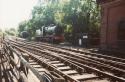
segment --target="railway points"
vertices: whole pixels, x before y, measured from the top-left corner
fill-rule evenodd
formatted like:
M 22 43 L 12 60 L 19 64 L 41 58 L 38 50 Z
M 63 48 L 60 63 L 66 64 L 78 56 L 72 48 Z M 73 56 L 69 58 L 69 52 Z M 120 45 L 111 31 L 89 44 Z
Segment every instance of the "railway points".
M 24 82 L 28 81 L 27 75 L 30 79 L 31 77 L 36 79 L 33 79 L 37 81 L 54 82 L 124 82 L 125 80 L 124 73 L 125 75 L 125 59 L 113 57 L 114 56 L 109 56 L 102 54 L 94 53 L 87 49 L 79 50 L 67 47 L 58 45 L 54 45 L 41 42 L 32 42 L 34 41 L 28 42 L 28 41 L 17 38 L 10 37 L 12 38 L 6 38 L 3 42 L 4 47 L 3 48 L 5 56 L 10 61 L 9 63 L 13 66 L 11 67 L 15 67 L 15 71 L 18 71 L 18 75 L 19 73 L 17 80 L 23 80 Z M 16 55 L 17 57 L 17 58 L 15 57 Z M 30 75 L 27 74 L 32 74 Z

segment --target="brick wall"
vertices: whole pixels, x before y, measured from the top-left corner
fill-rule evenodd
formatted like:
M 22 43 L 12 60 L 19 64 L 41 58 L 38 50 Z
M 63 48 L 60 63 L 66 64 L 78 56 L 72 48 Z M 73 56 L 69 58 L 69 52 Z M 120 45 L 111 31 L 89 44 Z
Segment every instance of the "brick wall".
M 117 36 L 118 28 L 118 24 L 120 20 L 125 19 L 125 0 L 118 0 L 114 1 L 106 3 L 101 4 L 102 10 L 102 20 L 101 24 L 102 22 L 101 27 L 101 48 L 113 47 L 114 48 L 118 47 L 117 44 Z

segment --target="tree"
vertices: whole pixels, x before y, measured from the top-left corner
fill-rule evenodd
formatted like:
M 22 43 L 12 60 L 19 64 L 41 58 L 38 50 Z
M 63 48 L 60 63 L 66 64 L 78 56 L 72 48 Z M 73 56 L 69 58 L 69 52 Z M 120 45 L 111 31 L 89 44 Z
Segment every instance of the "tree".
M 15 29 L 14 28 L 10 28 L 10 29 L 5 30 L 5 34 L 7 35 L 16 36 L 16 34 L 17 34 Z
M 30 20 L 21 22 L 19 25 L 19 30 L 18 28 L 19 34 L 22 31 L 27 30 L 31 35 L 31 37 L 35 36 L 35 34 L 36 30 L 41 28 L 43 26 L 47 26 L 51 24 L 58 24 L 64 27 L 66 33 L 70 34 L 71 33 L 94 33 L 99 32 L 100 19 L 100 15 L 99 10 L 100 12 L 100 7 L 97 7 L 96 2 L 96 0 L 48 0 L 44 3 L 42 2 L 36 5 L 32 11 L 32 18 Z
M 0 36 L 2 36 L 3 32 L 2 33 L 2 29 L 0 29 Z
M 23 21 L 19 24 L 18 28 L 18 32 L 21 33 L 22 31 L 26 31 L 27 27 L 28 29 L 27 25 L 27 21 Z

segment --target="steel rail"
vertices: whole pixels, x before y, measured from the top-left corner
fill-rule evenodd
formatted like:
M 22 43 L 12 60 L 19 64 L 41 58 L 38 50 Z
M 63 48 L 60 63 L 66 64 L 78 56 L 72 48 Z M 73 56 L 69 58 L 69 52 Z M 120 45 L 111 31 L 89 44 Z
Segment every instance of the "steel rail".
M 35 58 L 35 59 L 43 64 L 43 63 L 48 66 L 50 67 L 48 68 L 54 69 L 52 70 L 62 75 L 66 78 L 71 81 L 77 82 L 81 82 L 79 81 L 74 79 L 70 77 L 70 76 L 63 73 L 59 70 L 55 68 L 55 67 L 50 65 L 50 64 L 46 62 L 44 58 L 41 57 L 39 60 L 39 57 L 35 56 L 35 54 L 29 52 L 16 46 L 13 46 L 23 52 L 27 53 L 28 54 L 33 58 Z
M 50 51 L 59 52 L 59 53 L 63 53 L 63 54 L 71 55 L 71 56 L 75 56 L 80 58 L 84 58 L 85 59 L 85 58 L 90 60 L 90 59 L 93 59 L 94 62 L 96 62 L 96 63 L 100 63 L 99 61 L 103 62 L 107 64 L 111 63 L 111 64 L 114 64 L 118 66 L 114 66 L 117 67 L 120 66 L 121 67 L 120 65 L 122 65 L 122 67 L 125 67 L 125 64 L 121 62 L 112 61 L 112 60 L 106 60 L 101 58 L 101 59 L 100 58 L 90 57 L 90 56 L 86 56 L 86 55 L 80 55 L 80 54 L 75 55 L 67 52 L 62 52 L 62 51 L 59 51 L 58 49 L 50 48 L 49 47 L 46 47 L 46 49 L 49 49 Z M 34 45 L 29 45 L 34 47 L 42 49 L 40 47 L 37 46 L 34 46 Z M 111 66 L 107 66 L 107 65 L 103 64 L 104 66 L 111 67 Z M 120 72 L 122 69 L 121 68 L 120 69 L 118 69 Z M 94 61 L 94 60 L 98 60 L 98 61 Z M 114 67 L 112 67 L 113 69 Z M 109 61 L 112 61 L 112 62 Z M 43 46 L 44 47 L 44 46 Z M 58 50 L 58 51 L 57 50 Z M 92 61 L 92 60 L 91 60 Z M 117 69 L 117 68 L 116 68 Z M 124 68 L 123 68 L 124 69 Z M 120 70 L 121 69 L 121 70 Z M 123 72 L 124 72 L 124 71 Z
M 105 64 L 107 62 L 107 63 L 117 64 L 117 65 L 122 65 L 122 66 L 125 66 L 125 63 L 122 62 L 120 62 L 122 59 L 120 58 L 120 61 L 118 61 L 116 62 L 116 59 L 115 60 L 112 60 L 112 59 L 109 60 L 106 58 L 105 59 L 103 57 L 100 57 L 98 59 L 96 57 L 93 57 L 96 56 L 97 54 L 94 55 L 92 57 L 90 56 L 89 55 L 91 55 L 92 53 L 89 54 L 89 55 L 83 55 L 84 54 L 76 53 L 77 55 L 81 55 L 81 56 L 88 57 L 88 58 L 95 59 L 95 58 L 100 61 L 104 61 Z M 31 45 L 37 45 L 42 47 L 45 47 L 45 46 L 42 46 L 38 44 L 31 44 Z M 49 48 L 52 47 L 51 49 L 55 48 L 55 49 L 58 49 L 59 50 L 59 49 L 51 46 L 48 46 Z M 60 53 L 62 50 L 60 50 Z M 29 43 L 28 45 L 30 45 Z M 46 46 L 46 48 L 48 47 Z M 27 42 L 26 43 L 27 44 Z M 98 56 L 97 56 L 98 57 Z M 119 58 L 118 59 L 119 59 Z
M 117 77 L 117 79 L 119 79 L 123 81 L 124 80 L 125 80 L 125 79 L 121 79 L 123 78 L 119 77 L 111 75 L 112 74 L 106 73 L 107 76 L 108 74 L 108 76 L 116 78 Z M 98 70 L 98 72 L 101 71 L 97 69 L 96 68 L 96 72 Z M 78 61 L 78 63 L 79 63 L 79 62 Z M 103 71 L 103 73 L 104 73 L 104 72 Z
M 28 67 L 36 76 L 40 81 L 45 81 L 41 78 L 43 78 L 47 76 L 45 72 L 44 71 L 42 75 L 42 72 L 41 74 L 36 70 L 23 58 L 21 53 L 19 53 L 9 45 L 4 42 L 5 45 L 12 51 L 17 54 L 21 62 L 22 62 L 24 66 Z M 48 76 L 47 78 L 49 78 Z

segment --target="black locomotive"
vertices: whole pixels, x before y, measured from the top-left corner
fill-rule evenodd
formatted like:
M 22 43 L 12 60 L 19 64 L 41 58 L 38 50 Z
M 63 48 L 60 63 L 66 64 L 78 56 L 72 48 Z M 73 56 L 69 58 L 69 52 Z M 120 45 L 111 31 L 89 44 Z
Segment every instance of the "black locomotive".
M 44 26 L 39 30 L 41 31 L 39 35 L 36 36 L 36 40 L 39 41 L 49 42 L 54 43 L 60 43 L 64 41 L 64 34 L 63 36 L 64 32 L 64 29 L 61 27 L 57 25 L 58 26 L 52 25 L 46 27 Z
M 19 36 L 22 38 L 26 38 L 25 39 L 29 37 L 29 33 L 26 31 L 22 31 Z

